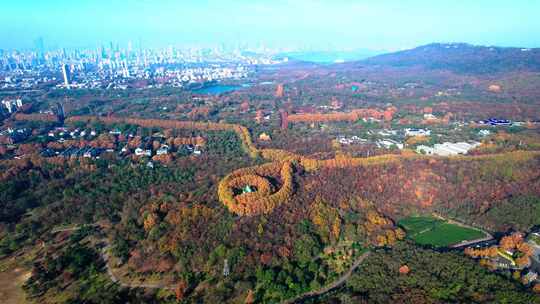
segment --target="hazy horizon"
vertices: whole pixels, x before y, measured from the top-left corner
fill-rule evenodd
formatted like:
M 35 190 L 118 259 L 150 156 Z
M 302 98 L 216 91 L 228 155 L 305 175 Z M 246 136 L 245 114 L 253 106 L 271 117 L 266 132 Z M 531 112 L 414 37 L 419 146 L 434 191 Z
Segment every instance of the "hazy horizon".
M 108 1 L 102 0 L 82 1 L 54 0 L 48 1 L 23 0 L 3 5 L 4 16 L 0 21 L 0 49 L 31 49 L 37 37 L 43 37 L 46 49 L 62 47 L 71 48 L 95 47 L 113 42 L 125 47 L 130 40 L 136 47 L 141 40 L 143 47 L 188 46 L 215 46 L 224 44 L 230 47 L 245 47 L 256 48 L 265 47 L 295 50 L 331 50 L 360 49 L 384 51 L 400 50 L 434 42 L 462 42 L 481 45 L 528 47 L 540 47 L 540 38 L 535 35 L 540 29 L 540 19 L 536 18 L 536 12 L 540 11 L 540 2 L 520 1 L 451 1 L 437 2 L 418 0 L 408 2 L 398 1 L 383 1 L 374 4 L 367 1 L 325 1 L 321 0 L 277 1 L 251 1 L 241 0 L 231 4 L 224 1 L 182 1 L 158 0 L 154 1 L 138 0 Z

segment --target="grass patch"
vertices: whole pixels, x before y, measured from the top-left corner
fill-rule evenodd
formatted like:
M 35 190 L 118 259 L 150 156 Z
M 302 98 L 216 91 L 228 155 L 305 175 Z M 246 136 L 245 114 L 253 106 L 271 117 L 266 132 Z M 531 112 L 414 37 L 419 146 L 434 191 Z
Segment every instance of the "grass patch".
M 538 246 L 540 246 L 540 236 L 535 235 L 531 235 L 529 238 L 530 241 Z
M 430 245 L 436 247 L 445 247 L 465 241 L 473 240 L 484 237 L 484 233 L 478 230 L 449 223 L 442 220 L 426 216 L 422 216 L 420 217 L 409 217 L 399 221 L 399 225 L 403 227 L 407 231 L 408 237 L 412 239 L 419 244 L 424 245 Z
M 398 224 L 404 228 L 409 236 L 414 236 L 420 233 L 434 228 L 441 223 L 445 222 L 434 217 L 424 216 L 412 216 L 406 218 L 399 221 Z

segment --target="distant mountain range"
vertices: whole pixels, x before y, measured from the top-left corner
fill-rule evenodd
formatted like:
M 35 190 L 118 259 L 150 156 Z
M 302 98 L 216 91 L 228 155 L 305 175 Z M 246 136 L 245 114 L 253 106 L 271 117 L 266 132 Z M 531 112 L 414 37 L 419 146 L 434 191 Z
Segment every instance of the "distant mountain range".
M 442 69 L 449 70 L 460 73 L 473 74 L 481 74 L 511 71 L 531 71 L 540 72 L 540 48 L 529 49 L 525 48 L 478 46 L 462 43 L 451 43 L 449 44 L 437 43 L 426 45 L 412 49 L 374 56 L 358 62 L 361 65 L 404 67 L 418 66 L 422 66 L 429 69 Z
M 345 51 L 303 51 L 282 53 L 276 56 L 275 59 L 282 59 L 286 57 L 290 60 L 295 61 L 300 61 L 316 63 L 323 64 L 330 64 L 335 63 L 357 61 L 381 54 L 384 52 L 362 49 L 357 49 L 359 50 Z

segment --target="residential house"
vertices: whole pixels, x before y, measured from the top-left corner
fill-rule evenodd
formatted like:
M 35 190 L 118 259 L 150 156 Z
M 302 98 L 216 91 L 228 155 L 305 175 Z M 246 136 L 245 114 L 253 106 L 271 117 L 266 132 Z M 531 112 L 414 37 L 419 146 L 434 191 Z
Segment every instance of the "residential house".
M 408 136 L 414 137 L 415 136 L 430 136 L 431 134 L 431 130 L 414 128 L 409 128 L 405 129 L 405 135 Z
M 397 135 L 397 131 L 395 130 L 390 130 L 384 129 L 386 130 L 380 130 L 378 133 L 379 135 L 384 137 L 393 136 Z
M 478 134 L 480 136 L 485 137 L 490 135 L 492 133 L 489 130 L 483 129 L 479 131 Z
M 436 120 L 437 118 L 436 116 L 430 113 L 427 113 L 423 115 L 424 119 L 427 120 Z
M 528 273 L 523 276 L 523 281 L 524 279 L 525 284 L 528 284 L 533 282 L 537 280 L 538 279 L 538 275 L 537 273 L 533 271 L 529 271 Z
M 163 145 L 156 151 L 156 155 L 163 155 L 168 154 L 169 150 L 170 149 L 168 145 Z
M 151 156 L 152 152 L 151 150 L 147 149 L 143 149 L 139 147 L 135 149 L 135 155 L 138 156 Z

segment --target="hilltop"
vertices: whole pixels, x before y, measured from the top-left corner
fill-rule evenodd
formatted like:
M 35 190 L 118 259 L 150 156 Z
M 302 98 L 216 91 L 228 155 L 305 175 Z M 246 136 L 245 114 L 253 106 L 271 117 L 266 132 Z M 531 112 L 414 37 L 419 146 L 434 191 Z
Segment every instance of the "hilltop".
M 540 48 L 531 49 L 527 48 L 484 46 L 479 46 L 462 43 L 434 43 L 407 50 L 375 56 L 358 62 L 357 64 L 373 66 L 381 66 L 404 67 L 421 66 L 430 69 L 439 69 L 450 70 L 454 72 L 468 74 L 481 74 L 514 71 L 521 71 L 536 72 L 540 71 Z

